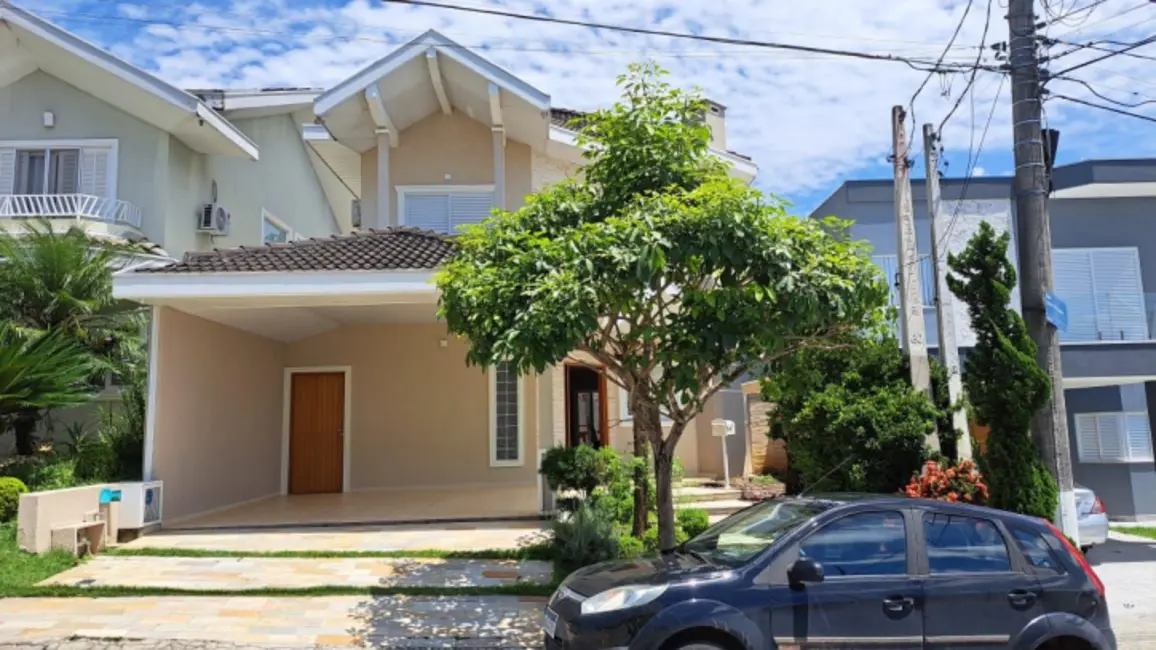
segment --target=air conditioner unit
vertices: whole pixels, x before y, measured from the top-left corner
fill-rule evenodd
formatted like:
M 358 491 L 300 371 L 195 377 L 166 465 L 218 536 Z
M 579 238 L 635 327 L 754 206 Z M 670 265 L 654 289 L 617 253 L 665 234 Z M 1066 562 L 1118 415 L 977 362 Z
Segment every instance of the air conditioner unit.
M 125 483 L 120 484 L 121 496 L 121 502 L 119 514 L 119 527 L 126 529 L 138 529 L 161 523 L 162 515 L 163 494 L 161 481 Z
M 216 236 L 223 236 L 229 234 L 229 230 L 231 218 L 230 213 L 217 203 L 206 203 L 198 216 L 197 230 L 203 232 Z
M 362 206 L 361 199 L 357 198 L 351 199 L 351 223 L 354 228 L 360 228 L 362 224 Z

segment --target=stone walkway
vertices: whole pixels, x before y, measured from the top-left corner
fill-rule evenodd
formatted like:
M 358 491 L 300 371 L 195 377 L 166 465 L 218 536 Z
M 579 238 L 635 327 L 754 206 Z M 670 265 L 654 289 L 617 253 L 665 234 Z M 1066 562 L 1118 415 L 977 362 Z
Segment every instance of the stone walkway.
M 239 530 L 163 531 L 142 537 L 127 544 L 127 548 L 167 548 L 230 551 L 379 551 L 438 549 L 447 550 L 512 549 L 541 541 L 548 536 L 549 522 L 489 522 L 474 524 L 403 525 L 393 526 L 300 528 Z
M 262 597 L 71 598 L 55 599 L 29 598 L 0 600 L 0 649 L 9 650 L 2 644 L 21 644 L 21 648 L 39 648 L 38 644 L 58 643 L 52 648 L 75 650 L 61 642 L 74 638 L 143 640 L 153 642 L 140 648 L 202 648 L 201 643 L 265 644 L 281 648 L 316 646 L 377 648 L 456 647 L 489 648 L 524 648 L 541 646 L 541 612 L 546 599 L 505 596 L 463 597 L 379 597 L 266 598 Z M 94 643 L 74 648 L 84 650 L 103 647 Z M 186 646 L 160 642 L 197 641 Z
M 267 588 L 303 588 L 328 586 L 385 587 L 419 586 L 432 587 L 489 587 L 517 583 L 547 584 L 551 581 L 552 567 L 548 562 L 520 561 L 436 559 L 319 558 L 301 559 L 264 558 L 199 558 L 106 556 L 99 556 L 44 581 L 42 585 L 146 587 L 164 587 L 194 590 L 237 590 Z

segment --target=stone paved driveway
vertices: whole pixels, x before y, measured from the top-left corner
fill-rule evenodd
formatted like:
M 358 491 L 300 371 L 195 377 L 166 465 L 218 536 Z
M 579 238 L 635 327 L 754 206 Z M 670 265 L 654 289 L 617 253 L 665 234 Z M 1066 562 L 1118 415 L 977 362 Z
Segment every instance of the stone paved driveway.
M 346 558 L 291 559 L 271 558 L 200 558 L 107 556 L 100 556 L 44 581 L 43 585 L 147 587 L 164 587 L 194 590 L 236 590 L 266 588 L 302 588 L 327 586 L 382 587 L 416 586 L 437 587 L 485 587 L 517 583 L 547 584 L 551 581 L 552 565 L 546 562 L 530 561 Z
M 71 638 L 144 640 L 150 643 L 142 648 L 203 647 L 192 642 L 274 646 L 280 648 L 317 646 L 390 648 L 421 647 L 527 648 L 540 646 L 541 612 L 545 599 L 504 596 L 464 597 L 338 597 L 284 598 L 241 597 L 219 598 L 206 597 L 15 599 L 0 600 L 0 644 L 22 644 L 27 647 L 60 642 Z M 191 642 L 187 647 L 168 642 Z

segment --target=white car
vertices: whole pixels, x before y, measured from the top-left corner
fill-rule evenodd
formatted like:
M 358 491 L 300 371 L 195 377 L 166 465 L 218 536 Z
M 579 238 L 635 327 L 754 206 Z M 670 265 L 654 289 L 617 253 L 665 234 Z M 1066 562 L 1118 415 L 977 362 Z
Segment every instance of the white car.
M 1103 503 L 1091 489 L 1076 484 L 1075 491 L 1078 519 L 1079 543 L 1083 552 L 1087 553 L 1093 546 L 1102 545 L 1108 540 L 1109 520 Z

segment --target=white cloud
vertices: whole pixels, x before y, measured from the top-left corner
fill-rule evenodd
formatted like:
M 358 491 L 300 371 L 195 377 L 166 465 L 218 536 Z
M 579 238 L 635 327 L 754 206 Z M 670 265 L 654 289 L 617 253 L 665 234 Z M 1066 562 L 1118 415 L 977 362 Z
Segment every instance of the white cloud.
M 979 166 L 973 167 L 972 175 L 976 177 L 980 177 L 984 176 L 988 173 L 985 168 Z
M 338 0 L 327 6 L 302 0 L 225 0 L 184 5 L 120 4 L 121 17 L 161 22 L 149 26 L 134 22 L 134 37 L 103 40 L 115 52 L 185 87 L 330 86 L 428 28 L 436 28 L 551 94 L 555 105 L 589 110 L 615 100 L 614 79 L 629 62 L 653 57 L 670 69 L 677 84 L 703 86 L 708 96 L 728 105 L 728 145 L 757 159 L 763 189 L 793 195 L 813 193 L 862 168 L 882 162 L 890 146 L 890 106 L 906 103 L 926 75 L 901 63 L 875 62 L 603 31 L 385 3 L 380 0 Z M 925 0 L 794 2 L 679 0 L 452 0 L 462 6 L 492 6 L 512 11 L 640 26 L 660 25 L 664 29 L 928 58 L 936 58 L 965 10 L 963 0 Z M 1047 104 L 1049 122 L 1063 129 L 1061 160 L 1074 155 L 1138 155 L 1156 151 L 1156 138 L 1123 138 L 1127 130 L 1156 127 L 1056 100 Z M 1011 151 L 1009 86 L 995 73 L 981 72 L 973 101 L 964 100 L 942 134 L 955 173 L 965 168 L 966 152 L 980 137 L 997 92 L 1002 92 L 984 142 L 984 152 Z M 1156 5 L 1112 16 L 1142 0 L 1116 0 L 1096 9 L 1082 27 L 1055 26 L 1050 34 L 1084 42 L 1094 38 L 1131 39 L 1144 34 L 1156 20 Z M 1134 92 L 1156 98 L 1151 62 L 1119 56 L 1074 74 L 1124 101 Z M 931 79 L 915 106 L 915 121 L 939 123 L 967 83 L 962 75 Z M 974 60 L 983 29 L 985 2 L 976 0 L 949 61 Z M 993 1 L 988 43 L 1006 40 L 1005 10 Z M 74 29 L 123 31 L 126 24 L 72 17 L 65 23 Z M 1053 90 L 1097 101 L 1083 86 L 1055 80 Z M 1101 54 L 1087 50 L 1061 58 L 1052 65 L 1054 71 Z M 987 49 L 984 60 L 997 64 Z

